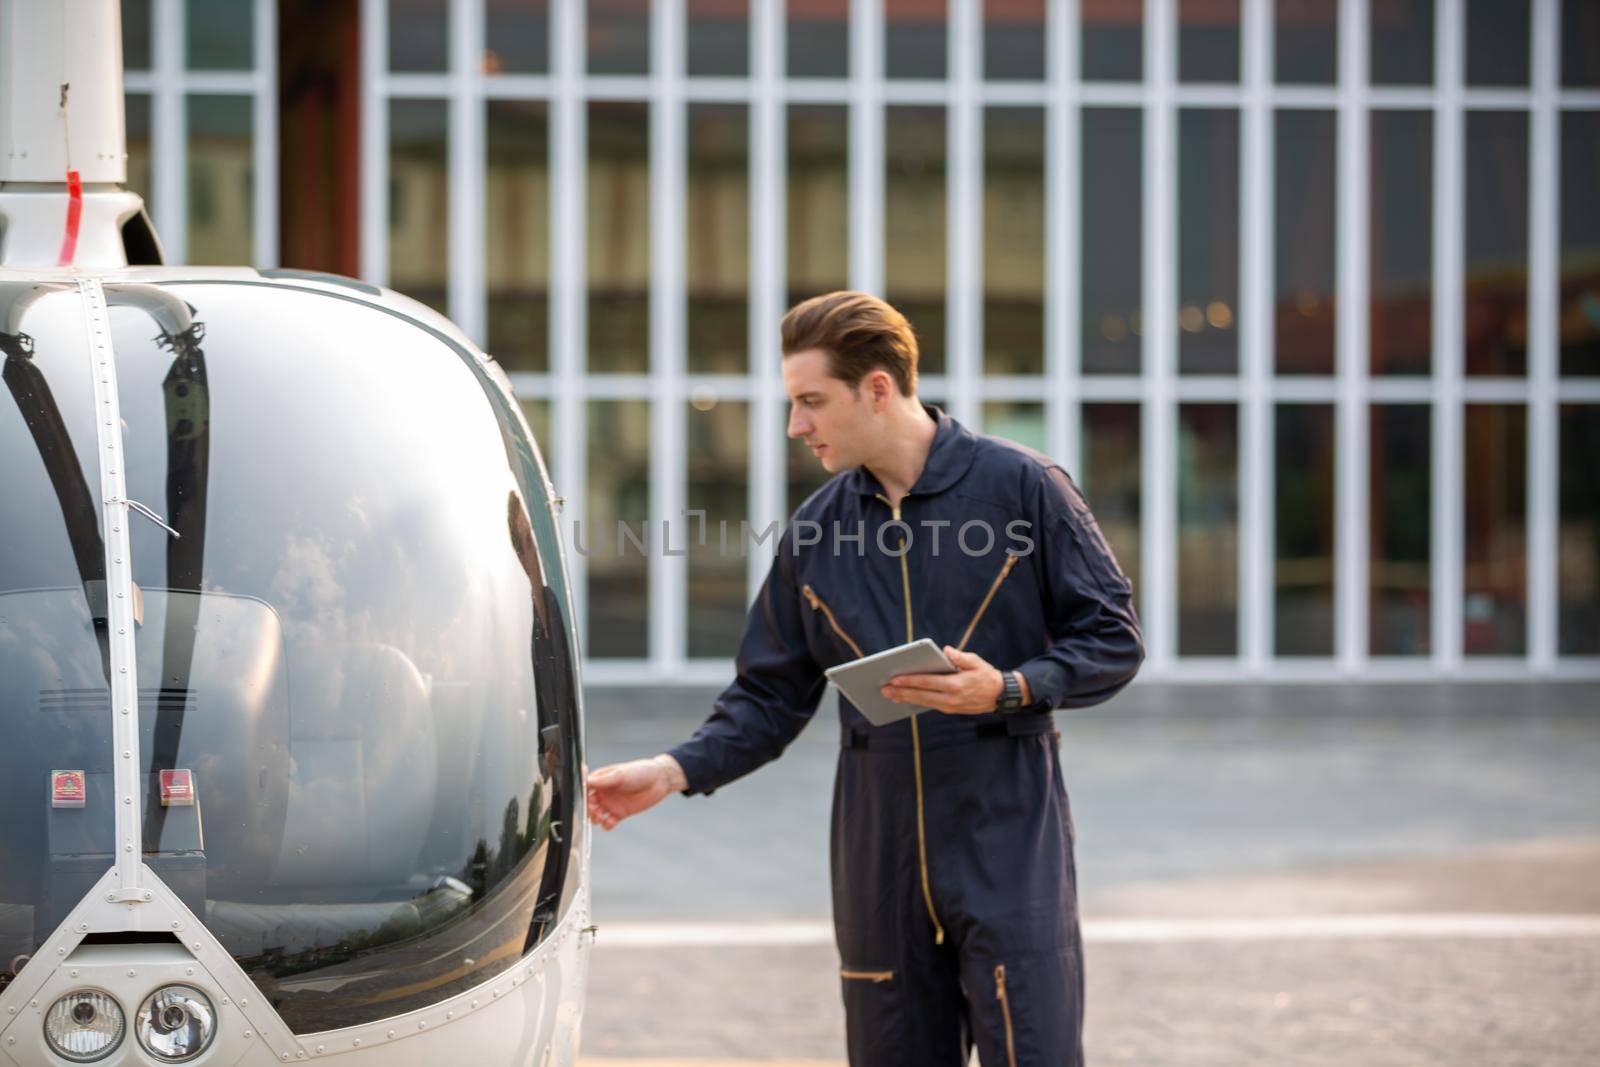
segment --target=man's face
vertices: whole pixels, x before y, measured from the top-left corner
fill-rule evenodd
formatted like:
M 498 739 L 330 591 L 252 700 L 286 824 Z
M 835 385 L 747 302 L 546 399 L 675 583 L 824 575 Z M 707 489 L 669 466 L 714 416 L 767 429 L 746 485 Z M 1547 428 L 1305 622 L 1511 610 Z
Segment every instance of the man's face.
M 827 354 L 820 350 L 811 349 L 784 356 L 782 362 L 784 387 L 792 405 L 787 430 L 789 437 L 802 439 L 830 474 L 864 463 L 871 453 L 879 416 L 874 412 L 870 398 L 869 377 L 857 391 L 830 374 Z

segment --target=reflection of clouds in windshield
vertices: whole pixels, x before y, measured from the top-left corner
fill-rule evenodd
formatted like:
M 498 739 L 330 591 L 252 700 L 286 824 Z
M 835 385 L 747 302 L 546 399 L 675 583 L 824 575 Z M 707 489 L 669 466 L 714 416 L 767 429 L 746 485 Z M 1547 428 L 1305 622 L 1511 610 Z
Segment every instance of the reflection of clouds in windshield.
M 0 595 L 0 678 L 7 682 L 6 690 L 16 696 L 37 698 L 38 690 L 87 688 L 106 689 L 106 681 L 81 586 L 66 589 L 19 592 Z
M 404 322 L 366 307 L 306 294 L 255 288 L 187 285 L 176 287 L 204 318 L 211 421 L 205 588 L 265 599 L 282 621 L 288 701 L 273 837 L 259 856 L 260 877 L 234 879 L 232 919 L 253 953 L 305 944 L 278 905 L 293 902 L 319 927 L 317 943 L 355 948 L 389 981 L 379 945 L 414 933 L 374 922 L 373 901 L 417 901 L 440 877 L 461 878 L 481 842 L 523 848 L 547 803 L 538 761 L 538 724 L 530 642 L 534 610 L 528 578 L 507 536 L 507 494 L 524 492 L 508 466 L 506 443 L 483 388 L 459 356 Z M 116 326 L 115 339 L 125 412 L 145 433 L 129 434 L 129 472 L 162 511 L 168 463 L 160 385 L 172 357 L 153 350 L 149 329 Z M 153 587 L 165 572 L 165 546 L 152 525 L 135 544 L 135 577 Z M 306 983 L 320 981 L 334 962 L 261 961 L 261 974 L 288 966 Z M 529 926 L 524 914 L 507 920 L 519 948 Z M 285 1002 L 285 1016 L 312 1009 Z

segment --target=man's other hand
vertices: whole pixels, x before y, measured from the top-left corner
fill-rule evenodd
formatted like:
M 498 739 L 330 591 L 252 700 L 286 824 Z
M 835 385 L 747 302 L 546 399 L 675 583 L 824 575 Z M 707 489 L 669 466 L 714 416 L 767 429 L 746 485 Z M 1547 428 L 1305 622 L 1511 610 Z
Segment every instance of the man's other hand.
M 609 831 L 624 819 L 649 809 L 672 793 L 687 788 L 687 780 L 681 768 L 670 755 L 663 754 L 649 759 L 640 759 L 603 767 L 589 774 L 587 780 L 587 805 L 591 821 Z
M 946 645 L 942 649 L 947 659 L 958 671 L 947 674 L 911 674 L 898 676 L 882 689 L 883 695 L 896 703 L 909 703 L 952 714 L 981 714 L 994 711 L 1003 690 L 1002 673 L 978 655 Z M 1030 701 L 1024 678 L 1023 685 L 1024 704 Z

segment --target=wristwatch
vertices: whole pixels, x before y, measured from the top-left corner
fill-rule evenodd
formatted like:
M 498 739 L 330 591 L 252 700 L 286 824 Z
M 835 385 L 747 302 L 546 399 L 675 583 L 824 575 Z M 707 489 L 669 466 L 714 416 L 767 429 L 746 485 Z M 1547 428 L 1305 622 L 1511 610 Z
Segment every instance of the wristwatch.
M 1003 713 L 1010 713 L 1018 711 L 1024 706 L 1020 678 L 1016 671 L 1002 671 L 1003 689 L 996 706 L 996 710 Z

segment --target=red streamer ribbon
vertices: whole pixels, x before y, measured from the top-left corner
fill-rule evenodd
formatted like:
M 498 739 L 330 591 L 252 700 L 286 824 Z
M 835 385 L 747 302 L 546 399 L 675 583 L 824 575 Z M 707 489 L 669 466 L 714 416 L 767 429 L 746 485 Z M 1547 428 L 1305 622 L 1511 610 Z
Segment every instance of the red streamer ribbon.
M 76 249 L 82 213 L 82 189 L 79 171 L 69 169 L 67 176 L 69 198 L 65 232 L 58 260 L 58 266 L 68 266 L 72 264 Z

